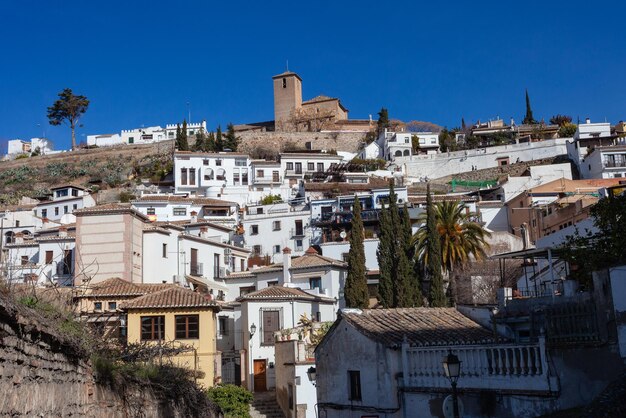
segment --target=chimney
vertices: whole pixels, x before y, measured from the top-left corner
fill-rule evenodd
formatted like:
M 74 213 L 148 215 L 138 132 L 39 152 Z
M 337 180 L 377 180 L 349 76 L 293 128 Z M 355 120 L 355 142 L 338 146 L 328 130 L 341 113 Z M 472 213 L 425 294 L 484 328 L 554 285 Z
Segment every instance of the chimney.
M 66 237 L 67 235 L 67 227 L 63 226 L 62 225 L 59 229 L 58 236 L 61 237 Z
M 286 285 L 291 283 L 290 271 L 289 271 L 291 267 L 291 255 L 292 251 L 289 247 L 285 247 L 282 251 L 283 251 L 283 285 Z
M 587 117 L 586 120 L 586 124 L 590 124 L 591 122 L 589 117 Z
M 21 232 L 16 232 L 14 238 L 15 236 L 15 244 L 23 244 L 24 242 L 24 234 Z
M 205 238 L 208 236 L 208 228 L 207 226 L 204 226 L 200 227 L 200 232 L 199 236 Z
M 197 213 L 196 211 L 192 211 L 191 214 L 191 221 L 189 222 L 193 223 L 196 223 L 197 221 Z

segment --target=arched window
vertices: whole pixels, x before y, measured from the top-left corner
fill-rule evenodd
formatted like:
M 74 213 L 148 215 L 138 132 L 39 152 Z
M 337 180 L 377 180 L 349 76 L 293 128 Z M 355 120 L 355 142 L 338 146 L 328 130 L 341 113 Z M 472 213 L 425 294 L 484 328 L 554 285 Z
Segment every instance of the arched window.
M 410 152 L 409 150 L 405 150 L 404 152 L 404 156 L 410 156 Z
M 402 156 L 402 152 L 401 150 L 397 150 L 395 153 L 396 158 L 397 157 L 401 157 Z
M 14 242 L 15 240 L 15 235 L 13 231 L 9 231 L 5 233 L 5 242 L 8 244 L 10 244 Z
M 216 170 L 216 180 L 226 180 L 225 174 L 225 170 L 223 168 L 219 168 L 221 169 Z
M 204 171 L 204 180 L 213 180 L 214 176 L 213 170 L 210 168 L 206 168 Z

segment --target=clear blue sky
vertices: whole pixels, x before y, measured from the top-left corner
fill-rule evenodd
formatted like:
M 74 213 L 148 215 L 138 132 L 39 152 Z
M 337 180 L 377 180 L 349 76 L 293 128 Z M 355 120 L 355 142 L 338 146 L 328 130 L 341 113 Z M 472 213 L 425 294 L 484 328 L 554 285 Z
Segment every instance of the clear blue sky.
M 548 119 L 557 113 L 614 123 L 626 117 L 626 80 L 625 27 L 626 5 L 620 1 L 426 2 L 336 1 L 302 2 L 248 1 L 135 1 L 3 0 L 0 4 L 0 141 L 42 135 L 42 130 L 62 148 L 69 147 L 69 128 L 49 126 L 45 110 L 65 86 L 92 100 L 77 135 L 78 140 L 89 134 L 117 132 L 124 129 L 175 122 L 185 118 L 189 101 L 193 120 L 205 119 L 212 126 L 273 119 L 272 75 L 282 72 L 288 59 L 290 69 L 302 75 L 304 99 L 320 94 L 340 97 L 353 118 L 365 118 L 386 106 L 392 118 L 429 121 L 450 127 L 459 125 L 462 116 L 468 123 L 481 119 L 514 117 L 519 123 L 524 113 L 524 90 L 528 88 L 535 117 Z

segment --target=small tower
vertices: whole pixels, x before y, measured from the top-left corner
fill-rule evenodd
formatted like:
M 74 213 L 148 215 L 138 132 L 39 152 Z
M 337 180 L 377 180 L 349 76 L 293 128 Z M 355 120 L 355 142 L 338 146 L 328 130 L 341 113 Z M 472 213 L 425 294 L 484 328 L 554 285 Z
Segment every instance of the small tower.
M 289 119 L 294 110 L 301 108 L 302 104 L 302 79 L 294 72 L 287 71 L 283 73 L 272 77 L 274 90 L 274 117 L 276 130 L 282 130 L 283 123 Z

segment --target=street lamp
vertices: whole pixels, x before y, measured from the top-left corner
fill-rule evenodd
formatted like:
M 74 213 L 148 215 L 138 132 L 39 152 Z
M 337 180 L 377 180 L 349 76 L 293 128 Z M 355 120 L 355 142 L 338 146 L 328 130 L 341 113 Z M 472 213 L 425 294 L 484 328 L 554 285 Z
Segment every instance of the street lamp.
M 307 375 L 310 382 L 315 386 L 316 386 L 316 367 L 312 366 L 307 370 Z
M 448 355 L 444 357 L 442 363 L 444 370 L 445 376 L 450 380 L 452 388 L 453 408 L 454 418 L 460 418 L 459 411 L 457 395 L 457 382 L 460 375 L 461 363 L 457 356 L 450 351 Z
M 252 337 L 255 333 L 257 329 L 256 325 L 253 323 L 250 327 L 250 337 Z

